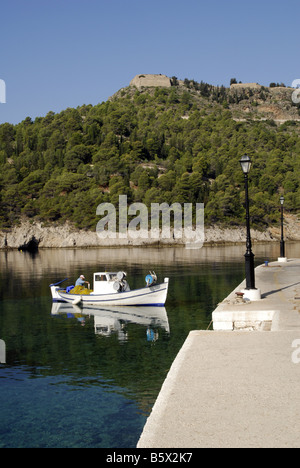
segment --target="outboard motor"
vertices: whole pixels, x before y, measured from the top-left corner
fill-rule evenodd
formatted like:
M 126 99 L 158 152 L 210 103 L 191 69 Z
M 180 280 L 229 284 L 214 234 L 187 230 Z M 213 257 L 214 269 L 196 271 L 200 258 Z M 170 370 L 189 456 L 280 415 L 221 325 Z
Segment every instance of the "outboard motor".
M 154 271 L 152 272 L 150 271 L 148 275 L 145 278 L 147 288 L 148 287 L 152 286 L 156 283 L 157 279 L 157 277 Z

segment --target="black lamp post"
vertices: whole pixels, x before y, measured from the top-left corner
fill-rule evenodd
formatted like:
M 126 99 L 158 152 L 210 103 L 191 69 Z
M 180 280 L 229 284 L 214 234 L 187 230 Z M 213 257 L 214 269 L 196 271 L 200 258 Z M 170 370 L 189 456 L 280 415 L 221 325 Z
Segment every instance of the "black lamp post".
M 246 282 L 246 290 L 255 289 L 255 283 L 254 260 L 254 255 L 252 251 L 252 247 L 250 229 L 249 199 L 248 192 L 248 174 L 250 170 L 251 166 L 251 158 L 247 155 L 243 155 L 240 161 L 241 167 L 244 174 L 245 182 L 245 194 L 246 216 L 247 237 L 246 244 L 245 262 Z
M 280 197 L 281 209 L 281 233 L 280 250 L 280 257 L 283 258 L 285 257 L 285 244 L 284 240 L 283 223 L 284 218 L 283 211 L 284 197 L 282 196 Z

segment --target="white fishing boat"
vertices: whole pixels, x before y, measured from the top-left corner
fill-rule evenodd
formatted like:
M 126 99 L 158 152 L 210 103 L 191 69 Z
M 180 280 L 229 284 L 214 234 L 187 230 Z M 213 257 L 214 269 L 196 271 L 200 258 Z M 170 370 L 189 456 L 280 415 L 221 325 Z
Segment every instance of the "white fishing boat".
M 127 281 L 125 272 L 120 271 L 118 272 L 98 272 L 93 274 L 93 290 L 87 294 L 84 291 L 77 294 L 73 292 L 75 289 L 63 288 L 59 287 L 66 279 L 54 284 L 50 284 L 53 302 L 67 302 L 75 305 L 77 304 L 88 305 L 86 304 L 117 306 L 157 306 L 161 307 L 165 305 L 168 291 L 169 278 L 164 278 L 164 282 L 160 284 L 156 284 L 157 280 L 156 274 L 152 272 L 146 276 L 146 286 L 139 289 L 131 290 Z

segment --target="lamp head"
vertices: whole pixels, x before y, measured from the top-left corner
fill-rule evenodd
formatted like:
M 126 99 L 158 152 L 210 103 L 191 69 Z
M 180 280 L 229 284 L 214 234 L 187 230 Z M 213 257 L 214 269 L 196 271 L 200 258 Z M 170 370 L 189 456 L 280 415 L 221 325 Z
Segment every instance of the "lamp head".
M 252 162 L 249 156 L 245 154 L 245 155 L 242 156 L 240 162 L 242 170 L 245 175 L 249 173 L 250 171 L 251 166 Z
M 284 203 L 284 197 L 282 196 L 281 195 L 280 200 L 281 205 L 285 204 Z

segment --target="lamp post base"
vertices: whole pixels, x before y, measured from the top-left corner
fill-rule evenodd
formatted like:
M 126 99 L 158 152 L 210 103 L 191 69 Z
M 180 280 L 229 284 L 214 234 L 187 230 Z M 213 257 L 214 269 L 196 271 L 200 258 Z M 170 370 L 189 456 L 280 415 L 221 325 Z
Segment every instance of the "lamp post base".
M 284 263 L 287 262 L 287 257 L 278 257 L 278 262 Z
M 244 300 L 253 301 L 257 301 L 261 300 L 261 290 L 259 289 L 243 289 L 242 291 L 244 294 L 243 298 Z
M 246 289 L 251 290 L 255 290 L 255 274 L 254 259 L 254 255 L 252 251 L 248 251 L 248 247 L 245 256 L 245 267 L 246 285 Z

